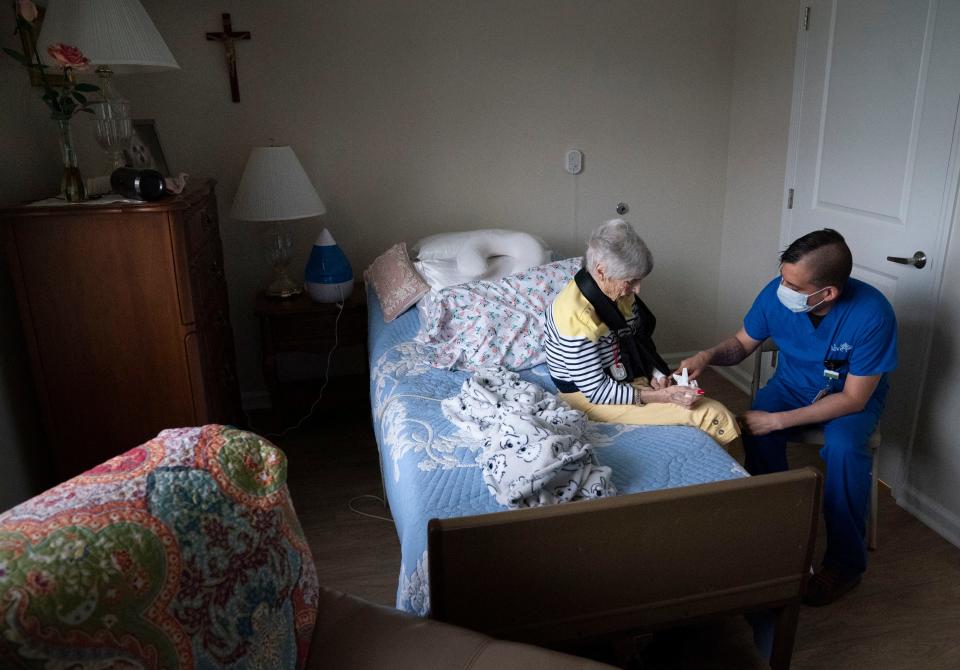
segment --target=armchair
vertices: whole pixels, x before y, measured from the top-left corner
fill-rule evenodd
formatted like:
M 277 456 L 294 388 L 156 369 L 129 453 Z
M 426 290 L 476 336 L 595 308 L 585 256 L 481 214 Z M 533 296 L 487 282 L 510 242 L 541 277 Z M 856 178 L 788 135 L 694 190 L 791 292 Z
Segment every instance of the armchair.
M 592 669 L 606 666 L 525 645 L 498 642 L 478 633 L 413 617 L 320 588 L 311 555 L 286 488 L 287 459 L 279 449 L 254 434 L 222 425 L 165 430 L 155 438 L 0 515 L 0 668 L 68 667 L 81 669 L 124 668 L 376 668 L 431 667 Z

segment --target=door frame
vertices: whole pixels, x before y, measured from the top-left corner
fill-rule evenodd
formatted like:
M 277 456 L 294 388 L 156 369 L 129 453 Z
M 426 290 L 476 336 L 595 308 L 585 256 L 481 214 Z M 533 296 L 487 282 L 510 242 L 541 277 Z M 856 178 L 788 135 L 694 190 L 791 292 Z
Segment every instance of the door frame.
M 960 98 L 959 96 L 947 170 L 946 184 L 938 215 L 936 235 L 937 246 L 928 253 L 928 269 L 935 275 L 928 291 L 929 305 L 939 306 L 943 290 L 944 264 L 955 221 L 960 225 L 960 213 L 957 209 L 960 198 Z M 800 0 L 798 4 L 797 23 L 798 36 L 796 43 L 793 85 L 784 186 L 782 192 L 780 236 L 780 249 L 785 248 L 794 239 L 790 231 L 793 210 L 788 207 L 788 192 L 796 184 L 798 168 L 798 146 L 803 98 L 803 83 L 806 72 L 806 57 L 809 38 L 804 25 L 807 18 L 806 10 L 811 5 L 806 1 Z M 900 502 L 901 495 L 908 486 L 909 470 L 932 353 L 933 327 L 927 325 L 920 344 L 922 366 L 918 378 L 918 390 L 905 443 L 896 455 L 890 484 L 894 499 Z M 939 8 L 939 1 L 933 0 L 934 14 Z M 838 0 L 833 0 L 831 7 L 835 12 Z M 817 20 L 815 15 L 810 20 Z

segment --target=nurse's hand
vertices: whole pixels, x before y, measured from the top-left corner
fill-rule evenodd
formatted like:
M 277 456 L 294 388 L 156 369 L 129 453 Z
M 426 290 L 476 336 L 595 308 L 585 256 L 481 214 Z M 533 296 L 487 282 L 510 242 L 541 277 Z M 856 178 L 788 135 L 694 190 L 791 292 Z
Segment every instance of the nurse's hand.
M 675 373 L 680 375 L 685 367 L 688 371 L 688 379 L 693 380 L 700 376 L 709 365 L 711 358 L 710 354 L 705 351 L 701 351 L 693 356 L 692 356 L 681 361 Z
M 782 429 L 782 427 L 779 414 L 762 411 L 750 410 L 739 416 L 738 421 L 745 432 L 751 435 L 760 436 Z

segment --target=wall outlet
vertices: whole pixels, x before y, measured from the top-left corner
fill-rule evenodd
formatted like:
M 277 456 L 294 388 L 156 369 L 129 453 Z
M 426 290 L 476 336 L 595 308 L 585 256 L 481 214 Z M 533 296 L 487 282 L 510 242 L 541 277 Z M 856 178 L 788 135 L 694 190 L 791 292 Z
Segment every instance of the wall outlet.
M 583 161 L 583 153 L 579 150 L 573 149 L 568 151 L 566 155 L 565 168 L 568 173 L 576 175 L 582 171 Z

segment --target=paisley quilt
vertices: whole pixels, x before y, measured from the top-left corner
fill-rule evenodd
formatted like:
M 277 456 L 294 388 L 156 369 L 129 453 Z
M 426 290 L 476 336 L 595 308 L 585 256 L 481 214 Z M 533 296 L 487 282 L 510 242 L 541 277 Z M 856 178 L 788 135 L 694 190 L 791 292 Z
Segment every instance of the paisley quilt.
M 255 435 L 223 425 L 171 430 L 0 515 L 0 668 L 101 668 L 303 668 L 316 615 L 318 588 L 313 561 L 286 489 L 286 458 L 278 448 Z
M 429 344 L 418 341 L 419 311 L 412 309 L 385 324 L 376 295 L 368 290 L 369 348 L 371 379 L 371 406 L 384 486 L 401 545 L 401 561 L 396 607 L 424 616 L 430 611 L 427 566 L 427 521 L 434 519 L 504 511 L 487 489 L 477 459 L 484 446 L 482 440 L 469 438 L 444 416 L 440 402 L 457 396 L 471 373 L 431 367 L 436 357 Z M 622 494 L 744 477 L 748 473 L 706 434 L 692 427 L 631 426 L 588 422 L 584 440 L 589 442 L 600 465 L 612 468 L 612 484 Z M 520 377 L 556 394 L 545 364 L 519 371 Z

